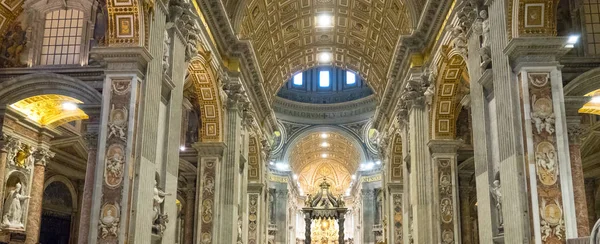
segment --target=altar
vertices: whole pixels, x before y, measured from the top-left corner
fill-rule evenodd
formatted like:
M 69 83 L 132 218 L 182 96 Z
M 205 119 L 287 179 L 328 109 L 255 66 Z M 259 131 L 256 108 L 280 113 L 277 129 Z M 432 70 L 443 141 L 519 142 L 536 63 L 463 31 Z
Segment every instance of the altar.
M 320 185 L 320 190 L 314 197 L 310 194 L 308 194 L 305 202 L 305 206 L 302 210 L 304 217 L 306 226 L 305 239 L 305 244 L 339 244 L 344 243 L 344 227 L 345 215 L 347 211 L 343 198 L 340 194 L 337 198 L 330 192 L 330 185 L 325 179 Z

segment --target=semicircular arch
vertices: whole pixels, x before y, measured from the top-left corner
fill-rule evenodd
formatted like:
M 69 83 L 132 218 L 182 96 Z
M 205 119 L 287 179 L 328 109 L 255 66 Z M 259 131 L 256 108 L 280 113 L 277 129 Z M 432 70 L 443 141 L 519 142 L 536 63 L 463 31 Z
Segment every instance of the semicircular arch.
M 464 82 L 468 83 L 469 80 L 466 63 L 461 55 L 456 54 L 449 57 L 443 61 L 438 69 L 438 77 L 436 77 L 435 94 L 433 99 L 432 119 L 433 139 L 454 139 L 456 136 L 456 122 L 460 109 L 460 101 L 467 92 L 463 90 L 465 86 Z
M 565 96 L 583 96 L 587 94 L 596 90 L 600 89 L 600 67 L 590 70 L 578 76 L 571 81 L 566 85 L 564 87 L 564 92 Z
M 222 102 L 220 90 L 212 67 L 204 59 L 196 58 L 191 60 L 188 68 L 189 78 L 193 84 L 193 88 L 197 96 L 200 110 L 201 124 L 200 123 L 199 136 L 201 142 L 218 142 L 222 141 L 222 136 L 223 132 L 222 127 Z
M 78 197 L 77 192 L 71 181 L 66 177 L 62 175 L 54 175 L 44 181 L 44 192 L 48 186 L 52 183 L 58 182 L 59 183 L 63 184 L 68 190 L 72 200 L 71 205 L 74 211 L 78 209 L 77 201 Z
M 326 133 L 331 132 L 339 134 L 343 136 L 349 140 L 355 148 L 359 154 L 359 162 L 363 162 L 367 161 L 368 155 L 367 149 L 364 147 L 359 136 L 358 136 L 344 128 L 338 126 L 324 125 L 316 125 L 305 128 L 291 136 L 287 141 L 282 149 L 283 151 L 283 156 L 281 159 L 285 162 L 289 162 L 291 153 L 292 153 L 293 149 L 302 139 L 311 134 L 319 132 L 322 133 Z
M 86 104 L 100 105 L 102 101 L 102 94 L 81 80 L 68 76 L 52 73 L 35 73 L 16 77 L 10 80 L 0 83 L 0 105 L 11 104 L 27 98 L 40 95 L 53 94 L 62 95 L 74 98 Z

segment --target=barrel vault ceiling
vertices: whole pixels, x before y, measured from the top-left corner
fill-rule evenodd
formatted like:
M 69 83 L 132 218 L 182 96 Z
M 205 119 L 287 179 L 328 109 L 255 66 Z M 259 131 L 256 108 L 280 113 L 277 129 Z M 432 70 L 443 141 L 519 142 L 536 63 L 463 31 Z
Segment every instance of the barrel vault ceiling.
M 228 10 L 230 17 L 238 16 L 240 29 L 239 34 L 240 39 L 250 40 L 261 69 L 267 95 L 272 98 L 281 86 L 294 74 L 320 64 L 317 58 L 320 53 L 327 52 L 332 53 L 332 62 L 326 63 L 357 72 L 365 79 L 377 94 L 381 94 L 385 88 L 387 72 L 392 61 L 400 36 L 410 34 L 413 26 L 405 0 L 249 0 L 243 1 L 223 0 L 223 4 Z M 317 27 L 317 17 L 323 15 L 334 16 L 332 27 L 324 28 Z M 232 22 L 237 22 L 234 17 Z
M 325 177 L 332 184 L 334 193 L 342 194 L 350 185 L 351 179 L 351 175 L 356 172 L 359 165 L 360 153 L 354 144 L 346 136 L 333 132 L 322 133 L 316 132 L 305 136 L 292 146 L 289 159 L 289 163 L 293 172 L 298 175 L 298 182 L 305 193 L 313 193 Z

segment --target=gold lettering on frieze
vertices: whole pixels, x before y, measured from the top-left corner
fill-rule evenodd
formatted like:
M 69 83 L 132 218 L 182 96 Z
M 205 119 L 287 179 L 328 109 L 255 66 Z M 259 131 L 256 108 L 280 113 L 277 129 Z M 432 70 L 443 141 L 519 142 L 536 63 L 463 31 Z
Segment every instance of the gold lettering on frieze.
M 382 180 L 382 176 L 381 174 L 377 174 L 375 175 L 369 176 L 365 176 L 361 178 L 361 181 L 364 182 L 371 182 L 380 181 Z
M 269 181 L 282 183 L 286 183 L 288 182 L 288 178 L 284 176 L 280 176 L 269 174 Z

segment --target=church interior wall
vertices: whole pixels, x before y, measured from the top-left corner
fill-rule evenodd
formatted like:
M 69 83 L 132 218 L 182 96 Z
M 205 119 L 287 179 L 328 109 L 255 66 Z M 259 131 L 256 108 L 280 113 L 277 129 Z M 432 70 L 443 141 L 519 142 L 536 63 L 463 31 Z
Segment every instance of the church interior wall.
M 264 10 L 262 4 L 222 0 L 222 5 L 206 0 L 132 1 L 106 0 L 42 1 L 0 1 L 0 211 L 0 243 L 38 243 L 53 237 L 48 224 L 57 221 L 57 232 L 70 234 L 62 243 L 305 243 L 306 226 L 302 203 L 306 199 L 290 154 L 297 142 L 310 133 L 327 132 L 342 134 L 358 152 L 358 169 L 348 175 L 351 183 L 338 198 L 346 204 L 344 232 L 347 242 L 368 244 L 425 242 L 456 243 L 568 243 L 590 238 L 600 215 L 600 165 L 596 160 L 600 152 L 598 84 L 600 42 L 597 31 L 600 4 L 591 0 L 549 1 L 516 0 L 476 1 L 429 1 L 421 6 L 415 1 L 376 1 L 373 6 L 357 0 L 331 9 L 384 13 L 393 8 L 400 14 L 387 14 L 380 26 L 362 25 L 374 16 L 335 18 L 332 29 L 343 23 L 337 40 L 313 33 L 312 19 L 278 25 L 284 15 L 294 19 L 299 9 L 321 14 L 317 7 L 288 2 Z M 344 69 L 356 72 L 374 92 L 369 97 L 333 105 L 299 104 L 277 96 L 278 89 L 295 74 L 306 71 L 316 79 L 317 73 L 306 69 L 318 65 L 318 52 L 332 50 L 331 65 L 319 70 L 339 69 L 332 87 L 344 86 Z M 73 19 L 71 43 L 52 44 L 57 27 L 64 19 Z M 451 204 L 441 197 L 443 162 L 451 162 Z M 337 155 L 316 153 L 306 161 L 339 160 Z M 77 113 L 58 112 L 66 101 L 76 101 Z M 254 34 L 254 29 L 273 28 L 273 33 Z M 270 10 L 278 21 L 273 24 L 265 17 Z M 581 39 L 570 44 L 568 36 L 578 33 Z M 39 104 L 31 110 L 18 102 Z M 403 147 L 394 151 L 396 137 Z M 546 19 L 538 23 L 531 13 Z M 326 92 L 313 82 L 314 91 Z M 361 41 L 377 37 L 383 42 Z M 370 37 L 362 32 L 378 30 Z M 539 105 L 540 98 L 549 104 Z

